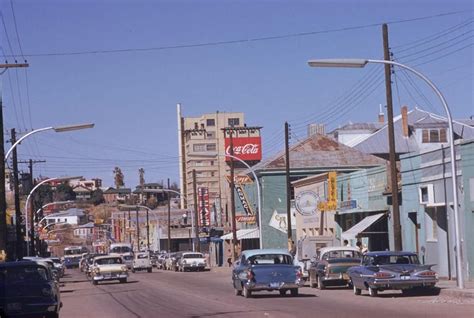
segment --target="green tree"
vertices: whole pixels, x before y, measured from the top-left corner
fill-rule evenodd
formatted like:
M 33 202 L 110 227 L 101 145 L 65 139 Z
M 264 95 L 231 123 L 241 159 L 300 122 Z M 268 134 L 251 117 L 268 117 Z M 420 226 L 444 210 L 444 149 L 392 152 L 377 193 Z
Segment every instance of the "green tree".
M 91 195 L 91 200 L 90 198 L 91 203 L 95 205 L 96 206 L 105 202 L 104 195 L 103 197 L 103 192 L 101 189 L 97 189 L 93 191 Z
M 114 174 L 114 181 L 116 189 L 118 189 L 124 186 L 124 176 L 120 168 L 119 167 L 115 167 L 113 172 Z
M 54 201 L 64 201 L 75 200 L 76 198 L 76 194 L 73 190 L 73 189 L 69 184 L 65 183 L 60 183 L 56 188 L 56 190 L 53 197 Z

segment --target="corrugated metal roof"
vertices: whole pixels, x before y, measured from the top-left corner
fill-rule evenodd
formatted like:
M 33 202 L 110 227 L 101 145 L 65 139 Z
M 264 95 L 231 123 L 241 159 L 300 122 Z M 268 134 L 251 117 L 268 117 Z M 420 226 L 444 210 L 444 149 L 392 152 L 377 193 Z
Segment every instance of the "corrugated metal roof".
M 260 237 L 259 234 L 259 228 L 254 228 L 252 229 L 241 229 L 237 231 L 237 240 L 250 239 L 257 239 Z M 233 232 L 227 234 L 220 237 L 223 240 L 232 240 L 233 236 Z

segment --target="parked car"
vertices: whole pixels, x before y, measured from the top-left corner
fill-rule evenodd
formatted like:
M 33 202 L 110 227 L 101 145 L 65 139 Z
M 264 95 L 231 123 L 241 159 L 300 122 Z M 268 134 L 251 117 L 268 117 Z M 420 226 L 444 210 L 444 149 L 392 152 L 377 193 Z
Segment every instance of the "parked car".
M 177 271 L 178 269 L 178 262 L 181 256 L 181 253 L 169 253 L 165 261 L 165 269 L 168 270 L 173 271 Z
M 48 267 L 52 274 L 53 279 L 59 282 L 61 276 L 60 275 L 60 270 L 55 266 L 53 261 L 51 259 L 47 258 L 38 257 L 34 256 L 26 256 L 28 257 L 23 257 L 22 261 L 29 261 L 40 262 L 48 266 Z
M 364 254 L 360 265 L 353 267 L 347 271 L 352 283 L 355 295 L 360 295 L 362 290 L 368 290 L 370 296 L 376 297 L 380 291 L 388 290 L 401 290 L 405 294 L 415 290 L 419 290 L 427 292 L 436 292 L 435 286 L 438 280 L 436 272 L 431 269 L 432 265 L 420 265 L 418 257 L 416 253 L 408 252 L 401 252 L 384 251 L 380 252 L 371 252 Z
M 164 253 L 162 254 L 160 254 L 157 259 L 157 263 L 156 265 L 158 269 L 165 269 L 165 265 L 168 254 Z
M 120 283 L 126 283 L 128 276 L 128 269 L 123 260 L 121 256 L 101 256 L 99 257 L 95 257 L 93 262 L 92 269 L 92 281 L 95 286 L 101 281 L 119 280 Z
M 350 285 L 350 280 L 347 271 L 350 267 L 359 265 L 361 260 L 361 254 L 358 248 L 352 247 L 325 247 L 320 250 L 319 254 L 311 264 L 309 271 L 309 284 L 311 288 L 317 287 L 322 290 L 327 286 L 344 285 Z
M 232 278 L 234 290 L 236 295 L 242 295 L 246 298 L 251 297 L 252 293 L 258 291 L 279 291 L 280 295 L 284 296 L 289 289 L 292 296 L 297 296 L 299 288 L 303 286 L 302 274 L 299 266 L 293 265 L 293 256 L 285 250 L 275 249 L 260 249 L 258 250 L 247 250 L 243 252 L 235 263 L 232 273 Z
M 206 260 L 203 254 L 202 253 L 192 252 L 184 252 L 181 256 L 178 261 L 178 270 L 182 272 L 189 271 L 187 270 L 192 270 L 203 271 L 205 268 L 207 264 L 206 265 Z
M 54 264 L 54 266 L 57 270 L 60 278 L 62 278 L 64 276 L 65 272 L 65 267 L 60 258 L 56 257 L 49 257 L 48 259 L 52 261 Z
M 25 261 L 0 263 L 0 317 L 11 317 L 20 315 L 39 317 L 59 317 L 59 312 L 62 305 L 60 298 L 60 293 L 58 284 L 53 277 L 52 273 L 48 265 L 43 262 L 39 262 L 31 260 Z
M 132 272 L 144 270 L 148 271 L 150 274 L 152 271 L 152 266 L 149 253 L 147 252 L 138 252 L 140 253 L 135 253 L 135 255 L 132 267 Z

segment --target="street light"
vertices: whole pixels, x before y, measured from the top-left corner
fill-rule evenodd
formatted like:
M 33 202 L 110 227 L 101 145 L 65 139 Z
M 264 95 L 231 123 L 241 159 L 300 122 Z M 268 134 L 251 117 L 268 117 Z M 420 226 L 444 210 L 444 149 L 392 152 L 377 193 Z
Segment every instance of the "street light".
M 464 287 L 464 281 L 462 249 L 462 244 L 460 224 L 460 219 L 458 207 L 457 180 L 456 167 L 456 161 L 454 142 L 454 132 L 451 112 L 444 96 L 434 83 L 421 73 L 410 67 L 400 63 L 388 60 L 360 59 L 316 59 L 308 61 L 309 66 L 314 67 L 344 67 L 361 68 L 370 63 L 394 65 L 412 72 L 427 83 L 434 91 L 441 101 L 447 116 L 449 129 L 450 129 L 449 140 L 450 149 L 451 171 L 454 211 L 455 234 L 456 250 L 456 268 L 457 274 L 456 276 L 458 288 L 463 289 Z
M 66 132 L 70 131 L 86 129 L 95 127 L 93 123 L 86 123 L 88 124 L 68 125 L 67 126 L 49 127 L 41 128 L 33 130 L 20 138 L 12 145 L 5 156 L 5 160 L 6 162 L 9 157 L 9 156 L 15 147 L 23 141 L 23 140 L 32 135 L 40 132 L 49 130 L 53 130 L 56 132 Z
M 30 256 L 30 246 L 28 242 L 29 242 L 30 238 L 28 227 L 28 221 L 29 201 L 31 196 L 35 191 L 37 189 L 42 185 L 49 182 L 54 181 L 61 181 L 73 179 L 79 179 L 83 177 L 81 176 L 77 176 L 79 177 L 63 177 L 49 178 L 42 181 L 37 184 L 30 192 L 27 197 L 27 199 L 25 205 L 25 224 L 27 243 L 27 255 Z M 32 249 L 33 251 L 34 247 L 34 245 Z M 34 240 L 31 241 L 34 242 Z M 33 218 L 33 213 L 32 216 Z M 32 224 L 34 223 L 33 221 Z

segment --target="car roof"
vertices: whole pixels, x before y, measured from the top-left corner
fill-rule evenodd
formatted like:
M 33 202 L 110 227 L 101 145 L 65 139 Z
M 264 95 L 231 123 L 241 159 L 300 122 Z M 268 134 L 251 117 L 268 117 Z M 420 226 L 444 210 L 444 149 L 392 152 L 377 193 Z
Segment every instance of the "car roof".
M 255 249 L 253 250 L 246 250 L 242 252 L 242 256 L 243 255 L 247 258 L 257 255 L 276 254 L 282 254 L 287 255 L 292 257 L 292 255 L 285 249 Z
M 10 268 L 15 267 L 34 266 L 40 266 L 46 268 L 47 268 L 48 265 L 45 264 L 40 261 L 32 260 L 24 260 L 19 261 L 9 262 L 0 263 L 0 268 Z
M 105 255 L 107 256 L 102 256 L 94 257 L 94 260 L 98 260 L 112 258 L 119 258 L 122 256 L 118 255 Z
M 360 252 L 360 250 L 359 249 L 355 247 L 339 246 L 337 247 L 325 247 L 320 249 L 320 253 L 321 255 L 328 252 L 333 251 L 355 251 Z
M 416 256 L 418 255 L 414 252 L 400 251 L 373 251 L 365 253 L 368 256 Z

